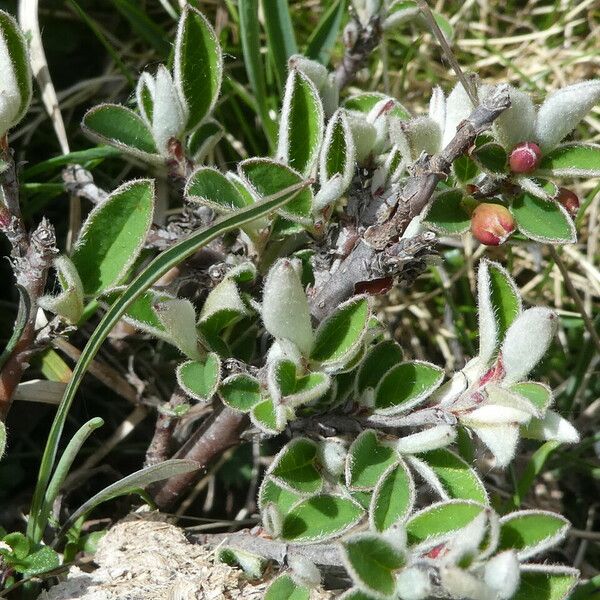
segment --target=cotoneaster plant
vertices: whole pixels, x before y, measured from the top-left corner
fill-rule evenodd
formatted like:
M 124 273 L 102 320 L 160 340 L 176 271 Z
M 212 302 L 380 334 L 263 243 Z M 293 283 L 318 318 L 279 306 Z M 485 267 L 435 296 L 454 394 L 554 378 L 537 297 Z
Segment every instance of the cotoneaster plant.
M 92 185 L 94 203 L 70 249 L 58 252 L 52 226 L 45 220 L 33 233 L 25 229 L 18 206 L 17 172 L 5 133 L 25 114 L 32 93 L 26 42 L 14 19 L 0 12 L 0 64 L 6 72 L 0 102 L 3 171 L 0 225 L 12 246 L 13 265 L 22 300 L 14 335 L 2 357 L 2 416 L 6 416 L 30 352 L 91 322 L 95 325 L 65 390 L 46 444 L 25 533 L 3 533 L 0 554 L 13 575 L 35 576 L 73 558 L 80 548 L 83 519 L 103 501 L 134 492 L 161 509 L 168 509 L 210 464 L 243 439 L 267 440 L 276 453 L 257 484 L 257 529 L 215 541 L 220 559 L 243 569 L 251 579 L 263 577 L 269 560 L 278 563 L 281 571 L 265 593 L 266 600 L 305 599 L 335 571 L 345 600 L 452 598 L 480 600 L 564 600 L 576 586 L 580 572 L 542 556 L 566 537 L 570 525 L 563 516 L 540 510 L 516 510 L 492 501 L 486 471 L 510 467 L 522 438 L 574 445 L 580 438 L 574 427 L 553 410 L 550 386 L 527 378 L 550 347 L 558 326 L 559 314 L 544 307 L 523 308 L 517 285 L 503 266 L 484 257 L 477 265 L 479 353 L 454 374 L 429 361 L 414 359 L 391 337 L 376 300 L 397 285 L 410 286 L 435 258 L 438 236 L 471 234 L 483 245 L 574 242 L 578 197 L 553 179 L 600 176 L 600 150 L 596 145 L 562 141 L 600 99 L 598 80 L 571 85 L 547 97 L 538 110 L 528 95 L 507 85 L 488 85 L 458 71 L 461 80 L 447 96 L 435 85 L 427 111 L 413 115 L 398 99 L 378 92 L 345 91 L 383 36 L 403 24 L 432 28 L 447 48 L 453 29 L 442 16 L 422 8 L 422 2 L 355 1 L 343 31 L 344 59 L 334 72 L 327 68 L 332 42 L 301 54 L 293 43 L 274 69 L 282 91 L 277 123 L 264 103 L 256 3 L 240 0 L 240 25 L 245 33 L 245 64 L 270 155 L 248 156 L 222 170 L 214 166 L 214 149 L 228 133 L 215 116 L 226 69 L 219 38 L 202 12 L 186 4 L 178 20 L 171 67 L 160 64 L 142 72 L 132 94 L 136 105 L 102 104 L 87 111 L 81 125 L 87 135 L 148 169 L 146 177 L 117 184 L 109 194 Z M 172 397 L 162 399 L 143 468 L 95 494 L 61 524 L 52 511 L 78 452 L 103 419 L 88 420 L 58 454 L 62 433 L 81 381 L 103 343 L 116 325 L 160 340 L 154 350 L 168 346 Z M 158 181 L 184 209 L 167 224 L 156 224 Z M 182 441 L 174 436 L 175 424 L 193 410 L 206 415 Z M 48 272 L 56 284 L 45 289 Z M 0 451 L 7 434 L 1 425 Z

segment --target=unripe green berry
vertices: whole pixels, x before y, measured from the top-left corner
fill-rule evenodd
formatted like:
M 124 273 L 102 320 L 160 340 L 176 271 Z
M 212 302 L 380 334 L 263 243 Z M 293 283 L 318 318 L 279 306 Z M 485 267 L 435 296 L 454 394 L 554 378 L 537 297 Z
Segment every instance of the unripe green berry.
M 537 169 L 542 159 L 542 153 L 538 145 L 533 142 L 524 142 L 514 147 L 510 155 L 509 162 L 511 170 L 515 173 L 531 173 Z
M 474 237 L 482 244 L 492 246 L 497 246 L 503 243 L 515 229 L 515 225 L 514 218 L 504 206 L 496 204 L 486 203 L 481 203 L 475 209 L 472 214 L 471 221 L 471 231 Z

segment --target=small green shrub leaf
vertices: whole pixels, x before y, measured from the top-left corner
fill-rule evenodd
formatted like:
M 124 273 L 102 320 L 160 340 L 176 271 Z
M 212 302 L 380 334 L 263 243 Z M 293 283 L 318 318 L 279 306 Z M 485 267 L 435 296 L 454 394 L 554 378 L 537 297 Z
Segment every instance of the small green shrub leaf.
M 360 588 L 377 595 L 388 598 L 392 596 L 395 589 L 395 572 L 404 566 L 405 562 L 404 554 L 379 535 L 370 533 L 362 533 L 353 536 L 341 543 L 342 553 L 345 564 L 354 581 Z
M 471 155 L 473 159 L 485 169 L 485 170 L 494 174 L 501 174 L 506 171 L 507 159 L 507 153 L 501 145 L 491 142 L 493 143 L 486 143 L 476 148 Z
M 232 409 L 244 412 L 248 412 L 261 400 L 260 387 L 259 381 L 254 377 L 250 375 L 242 373 L 243 374 L 235 374 L 228 377 L 223 381 L 219 389 L 219 394 L 223 402 Z
M 187 142 L 187 146 L 189 153 L 195 164 L 199 164 L 203 162 L 211 151 L 221 139 L 225 133 L 223 128 L 220 123 L 210 118 L 200 125 L 189 137 Z
M 465 154 L 457 158 L 452 165 L 452 170 L 457 180 L 461 183 L 467 183 L 473 179 L 479 172 L 479 169 L 477 165 L 469 156 Z
M 115 147 L 124 152 L 150 163 L 159 164 L 164 160 L 159 154 L 154 141 L 152 133 L 149 127 L 140 116 L 124 106 L 112 104 L 102 104 L 91 109 L 83 116 L 82 125 L 83 131 L 98 142 L 108 144 Z
M 222 53 L 216 34 L 202 13 L 186 4 L 180 19 L 175 43 L 174 62 L 174 79 L 180 95 L 187 105 L 189 115 L 186 129 L 191 130 L 196 128 L 212 110 L 219 94 L 222 77 Z
M 4 135 L 8 129 L 17 124 L 25 115 L 30 105 L 32 94 L 32 81 L 28 48 L 26 39 L 17 22 L 11 15 L 4 11 L 0 11 L 0 53 L 8 59 L 3 65 L 3 85 L 2 90 L 3 100 L 2 123 L 0 123 L 0 136 Z
M 434 197 L 427 210 L 424 216 L 424 224 L 439 233 L 447 235 L 457 235 L 467 232 L 470 226 L 470 219 L 468 215 L 462 207 L 463 193 L 459 190 L 449 190 L 440 193 Z
M 321 494 L 301 501 L 291 508 L 283 520 L 282 538 L 291 542 L 302 543 L 307 543 L 327 540 L 341 535 L 357 524 L 364 514 L 364 510 L 358 503 L 351 499 L 331 494 Z
M 600 145 L 590 144 L 571 143 L 559 146 L 545 155 L 536 174 L 558 177 L 600 177 Z
M 44 296 L 38 300 L 39 306 L 56 314 L 73 323 L 77 323 L 83 314 L 84 306 L 84 296 L 83 285 L 80 277 L 75 267 L 70 259 L 66 256 L 62 255 L 55 259 L 54 264 L 61 289 L 61 293 L 56 296 Z
M 364 92 L 350 97 L 344 101 L 343 105 L 345 109 L 367 114 L 373 109 L 376 104 L 383 100 L 388 100 L 393 103 L 393 107 L 387 114 L 391 117 L 395 117 L 402 120 L 406 120 L 411 118 L 410 112 L 405 108 L 394 98 L 378 92 Z
M 488 496 L 483 484 L 473 468 L 465 461 L 453 452 L 443 447 L 420 455 L 419 456 L 433 471 L 442 485 L 445 495 L 445 499 L 462 499 L 471 500 L 484 504 L 488 504 Z
M 288 164 L 298 172 L 306 176 L 311 174 L 317 160 L 324 133 L 324 118 L 323 109 L 318 91 L 310 79 L 306 75 L 296 68 L 291 68 L 287 79 L 280 122 L 277 155 L 278 159 Z
M 409 518 L 406 524 L 409 545 L 416 545 L 424 542 L 433 543 L 449 538 L 457 531 L 463 528 L 473 521 L 486 508 L 482 505 L 474 502 L 462 500 L 444 501 L 433 504 L 419 511 Z
M 548 408 L 549 408 L 553 400 L 552 390 L 546 385 L 538 382 L 527 382 L 515 383 L 510 389 L 514 392 L 530 401 L 543 415 Z
M 524 560 L 553 546 L 563 539 L 566 535 L 570 526 L 569 522 L 563 516 L 546 511 L 526 510 L 508 514 L 500 520 L 501 527 L 499 549 L 514 549 L 517 553 L 520 560 Z
M 402 361 L 403 355 L 403 351 L 399 344 L 392 340 L 384 340 L 370 348 L 360 365 L 357 373 L 355 386 L 356 390 L 359 395 L 363 394 L 367 390 L 374 390 L 377 386 L 387 371 Z
M 300 495 L 279 485 L 268 476 L 265 476 L 259 490 L 258 497 L 258 505 L 261 512 L 267 504 L 274 504 L 282 515 L 284 515 L 303 498 Z
M 579 571 L 568 567 L 533 565 L 524 564 L 521 568 L 521 580 L 518 590 L 511 600 L 566 600 L 570 595 L 577 583 L 579 578 Z
M 274 194 L 302 182 L 302 177 L 298 172 L 288 166 L 270 159 L 253 158 L 241 162 L 238 166 L 239 174 L 243 181 L 247 183 L 258 199 Z M 289 220 L 302 225 L 309 225 L 313 222 L 311 217 L 313 200 L 313 191 L 308 187 L 295 194 L 295 198 L 279 211 L 282 216 Z
M 518 229 L 525 235 L 537 242 L 557 244 L 574 243 L 576 239 L 576 233 L 574 225 L 566 210 L 561 205 L 554 201 L 546 201 L 528 194 L 523 194 L 514 200 L 510 209 L 517 223 Z
M 43 546 L 23 559 L 19 564 L 15 565 L 15 571 L 22 573 L 26 577 L 30 577 L 50 571 L 57 568 L 60 564 L 60 558 L 57 552 L 49 546 Z
M 375 410 L 382 414 L 392 414 L 406 410 L 415 406 L 422 402 L 441 384 L 444 374 L 442 369 L 432 364 L 421 361 L 410 361 L 401 363 L 390 369 L 379 383 L 375 395 Z
M 413 507 L 415 499 L 415 486 L 411 475 L 405 464 L 401 461 L 396 464 L 391 465 L 380 478 L 374 490 L 369 509 L 370 526 L 376 531 L 383 532 L 393 526 L 406 520 Z
M 400 461 L 393 447 L 380 442 L 375 431 L 371 430 L 366 430 L 359 435 L 350 446 L 347 457 L 345 474 L 346 484 L 349 488 L 356 490 L 369 490 L 375 487 L 386 470 L 392 465 Z
M 230 566 L 240 568 L 249 579 L 255 580 L 260 579 L 263 575 L 268 562 L 260 556 L 237 548 L 223 547 L 218 551 L 218 560 Z
M 280 452 L 274 460 L 268 472 L 274 482 L 284 487 L 290 488 L 293 492 L 303 494 L 313 494 L 320 491 L 324 482 L 316 466 L 318 445 L 314 442 L 306 438 L 296 438 L 287 444 Z
M 296 584 L 290 576 L 286 575 L 281 575 L 272 582 L 265 593 L 264 600 L 309 600 L 310 592 L 308 588 Z
M 152 222 L 154 203 L 154 185 L 152 180 L 136 180 L 124 184 L 110 194 L 107 200 L 93 209 L 84 224 L 72 254 L 71 259 L 80 277 L 85 295 L 96 296 L 105 290 L 119 283 L 137 258 L 144 244 Z
M 184 194 L 187 199 L 208 206 L 214 210 L 221 213 L 228 213 L 244 207 L 248 205 L 248 198 L 243 196 L 235 185 L 224 175 L 216 169 L 209 167 L 201 167 L 190 175 L 185 188 Z
M 216 392 L 220 382 L 221 364 L 219 356 L 214 353 L 209 353 L 205 360 L 200 360 L 188 361 L 178 365 L 176 372 L 178 383 L 185 393 L 196 400 L 205 402 L 209 401 Z
M 368 300 L 365 296 L 357 296 L 339 306 L 336 310 L 321 323 L 315 334 L 315 342 L 311 356 L 311 360 L 320 363 L 323 367 L 343 365 L 357 353 L 366 333 L 370 312 Z
M 267 434 L 275 435 L 281 432 L 285 427 L 287 421 L 284 407 L 275 403 L 269 398 L 260 402 L 253 407 L 250 413 L 250 417 L 253 424 Z
M 495 317 L 497 330 L 498 340 L 503 340 L 507 330 L 513 322 L 520 315 L 522 308 L 522 304 L 520 294 L 514 282 L 506 270 L 498 264 L 493 262 L 488 262 L 489 289 L 491 306 Z
M 191 302 L 184 298 L 174 298 L 162 302 L 154 306 L 154 310 L 167 336 L 168 341 L 175 346 L 190 359 L 197 360 L 201 358 L 201 354 L 199 348 L 199 341 L 196 326 L 196 314 L 195 309 Z

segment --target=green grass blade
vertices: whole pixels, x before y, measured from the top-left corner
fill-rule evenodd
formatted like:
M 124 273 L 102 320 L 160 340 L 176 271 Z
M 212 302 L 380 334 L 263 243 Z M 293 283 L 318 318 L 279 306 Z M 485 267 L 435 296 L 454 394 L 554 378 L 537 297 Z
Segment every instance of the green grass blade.
M 49 433 L 32 502 L 27 532 L 31 538 L 37 529 L 45 494 L 56 456 L 60 439 L 67 416 L 78 388 L 88 367 L 105 339 L 132 303 L 146 290 L 173 267 L 177 265 L 214 239 L 247 223 L 262 217 L 279 208 L 294 198 L 297 192 L 309 185 L 310 180 L 286 189 L 238 212 L 221 218 L 208 228 L 194 233 L 160 254 L 133 280 L 115 303 L 111 305 L 91 336 L 74 368 L 72 377 L 65 391 Z
M 253 92 L 264 131 L 267 136 L 271 150 L 275 149 L 276 133 L 276 127 L 269 115 L 263 62 L 260 52 L 260 31 L 258 17 L 258 0 L 239 0 L 240 35 L 242 44 L 244 62 L 249 81 Z
M 264 17 L 268 40 L 269 50 L 272 56 L 274 63 L 278 81 L 280 88 L 283 88 L 287 75 L 287 62 L 290 56 L 299 52 L 298 51 L 287 0 L 263 0 Z
M 130 24 L 134 32 L 142 39 L 153 47 L 158 53 L 162 59 L 166 59 L 170 51 L 170 45 L 168 42 L 168 34 L 143 11 L 135 3 L 130 0 L 111 0 L 116 8 L 127 20 Z
M 318 23 L 316 28 L 311 35 L 308 41 L 305 53 L 307 57 L 318 61 L 322 64 L 326 66 L 329 62 L 332 50 L 337 40 L 344 13 L 346 9 L 346 0 L 336 0 L 326 12 Z
M 74 461 L 87 438 L 98 428 L 104 424 L 103 418 L 95 417 L 86 422 L 75 434 L 71 439 L 63 453 L 52 478 L 47 488 L 42 509 L 41 514 L 36 523 L 36 529 L 33 540 L 36 544 L 40 542 L 55 500 L 69 472 Z

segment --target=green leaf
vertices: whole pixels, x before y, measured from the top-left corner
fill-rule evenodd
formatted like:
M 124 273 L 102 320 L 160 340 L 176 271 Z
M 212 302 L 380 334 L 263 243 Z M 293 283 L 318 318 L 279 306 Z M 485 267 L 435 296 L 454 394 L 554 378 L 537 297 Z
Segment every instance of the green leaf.
M 511 513 L 500 519 L 501 526 L 499 546 L 499 550 L 513 549 L 517 552 L 519 559 L 526 559 L 553 546 L 565 537 L 571 525 L 563 516 L 546 511 L 528 510 Z
M 89 110 L 83 117 L 82 126 L 84 132 L 98 142 L 108 144 L 147 162 L 159 164 L 163 162 L 163 158 L 159 155 L 150 129 L 141 117 L 126 107 L 114 104 L 102 104 Z
M 248 205 L 247 199 L 241 194 L 236 186 L 224 175 L 215 168 L 207 167 L 201 167 L 190 175 L 185 188 L 184 194 L 187 199 L 207 206 L 221 213 L 228 213 L 244 207 Z
M 536 174 L 558 177 L 600 177 L 600 145 L 590 144 L 571 143 L 559 146 L 544 156 Z
M 107 200 L 93 209 L 85 222 L 73 251 L 71 259 L 81 278 L 85 294 L 95 296 L 110 287 L 116 285 L 123 279 L 138 256 L 144 244 L 152 222 L 154 203 L 154 184 L 151 179 L 132 181 L 124 184 L 110 194 Z
M 406 525 L 409 545 L 413 545 L 428 541 L 433 541 L 450 537 L 457 531 L 465 527 L 485 509 L 483 505 L 468 501 L 459 500 L 444 501 L 430 505 L 416 513 L 409 519 Z
M 298 172 L 306 176 L 310 175 L 317 160 L 324 134 L 324 115 L 319 93 L 312 81 L 302 72 L 296 68 L 292 68 L 289 73 L 286 86 L 280 120 L 277 155 L 278 159 L 289 165 Z
M 481 165 L 483 169 L 494 174 L 501 174 L 506 172 L 507 160 L 507 154 L 503 147 L 496 143 L 487 143 L 475 148 L 471 155 L 474 160 Z
M 354 147 L 352 133 L 345 114 L 343 111 L 336 111 L 332 117 L 328 125 L 326 138 L 322 149 L 320 171 L 321 183 L 323 184 L 337 174 L 341 175 L 345 183 L 349 184 L 354 173 Z
M 503 340 L 508 329 L 521 312 L 522 304 L 519 292 L 514 282 L 505 269 L 496 263 L 488 262 L 489 291 L 491 304 L 493 311 L 497 329 L 497 338 L 500 343 Z
M 579 578 L 579 572 L 575 569 L 551 566 L 547 567 L 535 565 L 524 565 L 521 569 L 521 580 L 518 590 L 511 600 L 565 600 L 569 597 Z
M 203 14 L 187 3 L 180 18 L 175 45 L 174 66 L 174 81 L 187 105 L 189 115 L 187 125 L 187 130 L 192 130 L 197 127 L 212 110 L 218 97 L 222 79 L 223 62 L 221 49 L 215 32 Z
M 395 589 L 395 572 L 404 566 L 406 561 L 403 553 L 379 535 L 370 533 L 363 533 L 351 537 L 342 543 L 342 555 L 347 568 L 355 583 L 367 592 L 371 592 L 384 597 L 391 597 Z
M 219 219 L 209 227 L 193 233 L 159 255 L 138 275 L 121 296 L 109 309 L 94 331 L 84 349 L 73 371 L 72 377 L 65 391 L 48 436 L 38 475 L 38 480 L 32 502 L 27 532 L 29 536 L 37 542 L 41 539 L 43 529 L 38 526 L 36 517 L 40 511 L 46 487 L 51 474 L 62 431 L 77 390 L 88 367 L 105 339 L 133 302 L 161 277 L 200 248 L 231 230 L 263 217 L 293 198 L 293 190 L 287 189 L 276 195 L 231 215 Z M 296 187 L 296 191 L 301 190 L 304 183 Z
M 250 413 L 251 421 L 260 429 L 267 434 L 274 435 L 278 434 L 285 428 L 286 422 L 286 417 L 284 409 L 281 405 L 275 405 L 272 399 L 269 398 L 260 402 L 253 407 Z
M 375 408 L 377 412 L 384 414 L 392 414 L 412 408 L 425 400 L 442 382 L 444 374 L 442 369 L 432 364 L 421 361 L 411 361 L 398 364 L 387 372 L 377 387 L 375 397 Z
M 526 236 L 538 242 L 559 244 L 566 243 L 574 243 L 576 239 L 576 232 L 573 222 L 564 208 L 555 201 L 546 201 L 528 194 L 524 194 L 514 200 L 510 209 L 517 223 L 518 229 Z
M 364 338 L 367 328 L 370 312 L 368 300 L 365 296 L 357 296 L 339 306 L 332 314 L 322 321 L 315 334 L 315 342 L 310 359 L 325 366 L 334 365 L 342 365 L 353 357 L 358 350 Z
M 540 383 L 527 381 L 529 382 L 523 382 L 512 385 L 510 389 L 528 400 L 543 414 L 552 403 L 553 397 L 551 389 L 547 385 Z
M 4 347 L 0 356 L 0 369 L 4 366 L 21 338 L 21 335 L 29 322 L 32 305 L 31 297 L 26 289 L 18 283 L 15 283 L 19 296 L 19 302 L 16 319 L 13 326 L 11 335 Z M 0 453 L 0 458 L 2 457 L 2 453 Z
M 364 514 L 362 507 L 356 502 L 348 498 L 330 494 L 321 494 L 299 501 L 288 513 L 283 520 L 282 538 L 288 541 L 299 543 L 307 543 L 327 540 L 341 535 L 357 524 Z
M 263 61 L 261 55 L 260 29 L 258 11 L 259 13 L 259 0 L 239 0 L 238 7 L 240 26 L 240 37 L 242 45 L 244 63 L 252 91 L 256 101 L 263 128 L 269 140 L 270 147 L 274 147 L 276 132 L 274 123 L 269 114 L 268 99 L 266 87 Z
M 489 504 L 487 493 L 483 484 L 473 468 L 466 462 L 452 451 L 442 448 L 418 455 L 433 471 L 441 483 L 448 498 L 472 500 L 484 504 Z
M 258 496 L 258 505 L 261 512 L 265 506 L 270 503 L 274 504 L 283 516 L 296 504 L 301 500 L 301 496 L 275 483 L 270 477 L 266 476 L 261 485 Z
M 6 544 L 12 548 L 11 556 L 18 560 L 22 560 L 26 558 L 30 551 L 31 545 L 26 536 L 19 532 L 15 532 L 5 535 L 1 540 Z M 0 551 L 1 554 L 6 554 L 6 549 L 2 548 Z
M 388 468 L 398 462 L 399 458 L 393 448 L 380 442 L 376 432 L 372 430 L 365 430 L 354 440 L 349 449 L 346 461 L 346 484 L 349 488 L 357 490 L 368 490 L 374 488 Z
M 364 114 L 369 112 L 379 102 L 383 100 L 388 100 L 392 101 L 394 106 L 387 116 L 395 117 L 403 120 L 407 120 L 411 118 L 410 112 L 405 108 L 394 98 L 378 92 L 364 92 L 350 97 L 344 101 L 343 106 L 348 110 L 360 112 Z
M 57 568 L 60 564 L 60 558 L 57 552 L 48 546 L 43 546 L 30 555 L 29 555 L 19 564 L 14 566 L 16 571 L 22 573 L 25 577 L 29 577 L 47 572 Z
M 204 361 L 198 360 L 185 362 L 178 365 L 176 373 L 178 383 L 187 395 L 199 401 L 208 402 L 216 392 L 220 382 L 221 362 L 219 356 L 214 353 L 209 353 Z
M 415 488 L 413 480 L 409 471 L 404 463 L 400 462 L 389 467 L 380 478 L 373 493 L 369 510 L 370 526 L 377 531 L 382 532 L 393 526 L 406 520 L 413 507 L 415 499 Z
M 387 371 L 402 361 L 403 355 L 403 350 L 394 340 L 385 340 L 369 348 L 365 357 L 359 367 L 355 383 L 357 394 L 362 394 L 368 389 L 375 389 Z
M 201 466 L 197 461 L 181 459 L 171 459 L 161 463 L 149 466 L 133 473 L 108 486 L 93 496 L 71 515 L 62 528 L 58 536 L 59 538 L 71 527 L 76 523 L 79 518 L 86 515 L 97 506 L 102 503 L 117 497 L 136 493 L 155 482 L 198 470 Z
M 454 161 L 452 166 L 453 172 L 457 180 L 461 183 L 466 183 L 470 181 L 479 173 L 479 169 L 477 165 L 468 155 L 465 154 L 460 156 Z
M 288 59 L 293 55 L 298 53 L 297 43 L 295 39 L 294 30 L 289 10 L 288 3 L 286 0 L 263 0 L 263 6 L 264 22 L 267 33 L 269 51 L 274 63 L 275 71 L 280 87 L 282 87 L 287 75 Z
M 452 189 L 438 194 L 434 197 L 427 210 L 424 216 L 424 225 L 429 227 L 439 233 L 446 235 L 459 235 L 468 231 L 470 224 L 470 218 L 463 208 L 462 203 L 464 197 L 462 191 Z
M 238 168 L 240 176 L 249 186 L 258 199 L 283 191 L 291 186 L 299 185 L 303 180 L 301 175 L 286 165 L 269 159 L 254 158 L 239 162 Z M 310 187 L 306 188 L 296 195 L 294 199 L 278 212 L 287 219 L 307 226 L 312 223 L 311 215 L 312 211 L 313 193 Z
M 156 289 L 150 289 L 145 292 L 129 306 L 123 318 L 127 322 L 139 329 L 161 339 L 164 339 L 170 343 L 175 343 L 170 338 L 164 326 L 158 317 L 155 307 L 159 304 L 176 299 L 171 295 Z M 102 295 L 102 300 L 106 301 L 109 305 L 117 301 L 126 288 L 124 285 L 110 290 Z
M 244 412 L 248 412 L 261 400 L 260 389 L 260 383 L 256 378 L 246 374 L 242 373 L 232 375 L 226 378 L 222 383 L 219 389 L 219 394 L 223 402 L 232 409 Z
M 296 407 L 318 399 L 326 393 L 329 388 L 331 382 L 330 378 L 326 373 L 318 372 L 309 373 L 301 377 L 297 377 L 296 366 L 291 360 L 279 360 L 269 370 L 269 389 L 274 389 L 273 394 L 281 398 L 285 405 L 291 407 Z
M 306 49 L 304 53 L 307 57 L 318 61 L 325 66 L 328 64 L 332 50 L 335 45 L 342 21 L 346 8 L 346 0 L 335 0 L 323 15 L 316 27 L 311 34 L 308 40 Z
M 0 37 L 7 50 L 12 70 L 19 93 L 19 105 L 14 115 L 11 115 L 11 119 L 10 127 L 14 126 L 23 118 L 29 107 L 32 95 L 32 81 L 27 43 L 23 34 L 16 20 L 5 11 L 0 11 Z M 4 135 L 5 131 L 0 131 L 0 135 Z M 8 69 L 8 64 L 3 67 Z M 5 73 L 2 77 L 6 77 Z
M 324 481 L 316 467 L 318 445 L 307 438 L 296 438 L 284 446 L 272 463 L 268 473 L 277 484 L 289 488 L 294 492 L 302 494 L 313 494 L 321 490 Z
M 264 600 L 309 600 L 310 592 L 308 588 L 296 584 L 290 576 L 286 575 L 281 575 L 272 582 L 265 593 Z

